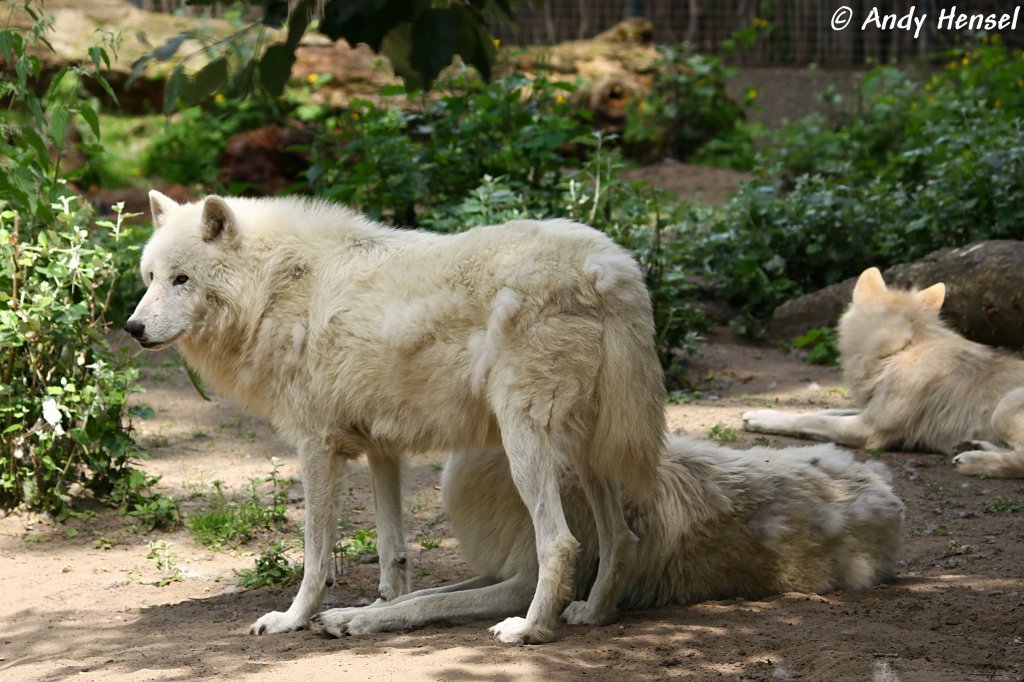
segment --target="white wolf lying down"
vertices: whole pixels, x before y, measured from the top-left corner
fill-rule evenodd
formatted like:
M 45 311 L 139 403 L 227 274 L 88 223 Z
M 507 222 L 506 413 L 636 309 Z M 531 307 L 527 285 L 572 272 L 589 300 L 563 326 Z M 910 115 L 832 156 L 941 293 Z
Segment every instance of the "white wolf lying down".
M 640 538 L 636 560 L 620 588 L 619 608 L 639 608 L 737 596 L 756 597 L 785 591 L 824 592 L 839 588 L 865 589 L 893 575 L 900 546 L 903 505 L 890 489 L 887 470 L 881 463 L 857 463 L 849 453 L 830 445 L 769 449 L 733 450 L 685 437 L 671 437 L 652 495 L 640 502 L 625 500 L 629 524 Z M 444 503 L 465 557 L 480 576 L 456 585 L 418 591 L 387 603 L 326 611 L 313 618 L 312 629 L 329 635 L 360 634 L 507 616 L 521 611 L 529 603 L 537 581 L 537 564 L 530 518 L 514 488 L 506 459 L 499 449 L 480 455 L 452 455 L 444 471 L 442 487 Z M 594 578 L 598 560 L 593 523 L 578 485 L 566 489 L 564 507 L 574 535 L 582 541 L 577 559 L 577 599 L 582 600 Z M 585 602 L 573 601 L 566 610 L 567 621 Z
M 519 221 L 448 235 L 386 228 L 338 205 L 300 199 L 208 199 L 184 206 L 151 191 L 155 230 L 140 260 L 147 291 L 124 328 L 148 349 L 176 344 L 210 385 L 270 420 L 298 450 L 306 501 L 305 570 L 299 591 L 288 611 L 264 614 L 250 629 L 256 634 L 304 629 L 332 581 L 339 475 L 347 460 L 366 453 L 373 483 L 381 564 L 380 595 L 389 600 L 409 591 L 400 496 L 401 455 L 439 449 L 478 452 L 501 446 L 507 454 L 516 488 L 532 513 L 540 567 L 535 594 L 524 617 L 508 618 L 492 630 L 504 642 L 536 642 L 548 639 L 573 588 L 571 568 L 577 548 L 562 511 L 558 488 L 566 470 L 579 476 L 597 523 L 601 560 L 596 586 L 575 622 L 600 624 L 613 618 L 621 572 L 628 569 L 636 543 L 623 518 L 620 486 L 641 495 L 652 486 L 665 437 L 664 392 L 649 298 L 641 271 L 629 253 L 596 230 L 567 221 Z
M 742 415 L 747 430 L 824 440 L 851 447 L 919 449 L 943 453 L 962 452 L 953 459 L 960 473 L 1001 477 L 1024 477 L 1024 362 L 1020 358 L 965 339 L 944 324 L 938 315 L 946 293 L 942 283 L 917 292 L 888 289 L 878 268 L 869 268 L 860 275 L 853 293 L 852 304 L 839 322 L 839 348 L 842 357 L 843 375 L 860 410 L 829 410 L 800 414 L 771 410 L 756 410 Z

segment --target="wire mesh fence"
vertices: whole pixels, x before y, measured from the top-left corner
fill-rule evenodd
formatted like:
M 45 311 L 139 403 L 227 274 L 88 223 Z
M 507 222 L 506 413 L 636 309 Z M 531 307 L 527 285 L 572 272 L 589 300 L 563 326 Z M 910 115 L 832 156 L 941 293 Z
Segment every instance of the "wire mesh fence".
M 655 43 L 688 42 L 701 51 L 716 52 L 727 37 L 753 25 L 756 18 L 770 27 L 754 45 L 739 54 L 738 61 L 751 64 L 778 65 L 857 65 L 908 61 L 972 42 L 982 31 L 951 28 L 948 22 L 938 23 L 942 16 L 994 15 L 997 19 L 1008 13 L 1011 20 L 1017 4 L 1000 0 L 857 0 L 823 2 L 817 0 L 549 0 L 540 6 L 523 3 L 516 7 L 516 26 L 496 26 L 497 35 L 505 42 L 520 45 L 548 44 L 591 37 L 628 17 L 641 16 L 651 20 Z M 1004 30 L 1001 35 L 1011 47 L 1024 47 L 1024 8 L 1018 13 L 1016 30 Z M 852 9 L 852 20 L 846 30 L 834 30 L 831 19 L 843 5 Z M 873 16 L 879 19 L 864 25 L 865 20 Z M 899 20 L 899 28 L 887 28 Z M 877 24 L 887 21 L 885 30 Z
M 1016 30 L 1001 31 L 1005 43 L 1015 48 L 1024 48 L 1024 10 L 1005 0 L 773 0 L 547 0 L 541 3 L 521 2 L 515 5 L 516 25 L 510 26 L 495 22 L 493 32 L 507 45 L 540 45 L 590 38 L 628 17 L 645 17 L 652 22 L 654 43 L 688 42 L 700 51 L 719 52 L 724 39 L 755 24 L 755 18 L 769 25 L 755 44 L 737 54 L 736 61 L 751 65 L 802 65 L 858 66 L 873 63 L 888 63 L 912 61 L 975 41 L 982 31 L 965 28 L 955 29 L 939 22 L 941 16 L 1011 15 L 1018 11 Z M 130 0 L 136 6 L 146 10 L 220 16 L 225 6 L 190 7 L 185 0 Z M 842 31 L 833 29 L 832 18 L 844 5 L 852 10 L 852 23 Z M 882 29 L 877 22 L 864 22 L 876 12 L 879 21 L 900 22 L 900 27 Z M 247 3 L 246 16 L 260 14 L 259 3 Z

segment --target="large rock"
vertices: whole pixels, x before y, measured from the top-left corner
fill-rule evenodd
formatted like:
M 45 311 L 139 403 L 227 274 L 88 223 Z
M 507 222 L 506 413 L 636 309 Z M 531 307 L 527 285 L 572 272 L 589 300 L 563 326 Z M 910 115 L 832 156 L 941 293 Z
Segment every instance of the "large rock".
M 884 278 L 891 287 L 922 288 L 938 282 L 946 284 L 947 296 L 942 310 L 943 317 L 968 338 L 989 345 L 1024 346 L 1024 242 L 1013 240 L 992 240 L 961 247 L 938 250 L 918 261 L 894 266 L 883 271 Z M 790 340 L 812 328 L 835 325 L 851 298 L 856 276 L 844 281 L 787 302 L 775 310 L 767 332 L 768 337 L 777 340 Z

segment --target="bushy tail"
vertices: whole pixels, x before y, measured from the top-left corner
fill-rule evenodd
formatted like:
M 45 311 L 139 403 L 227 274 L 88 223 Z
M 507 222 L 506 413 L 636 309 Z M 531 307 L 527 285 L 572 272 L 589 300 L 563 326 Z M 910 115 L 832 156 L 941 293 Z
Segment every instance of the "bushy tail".
M 640 500 L 649 496 L 655 488 L 658 466 L 665 447 L 666 432 L 664 379 L 655 346 L 655 331 L 649 296 L 638 265 L 627 253 L 623 252 L 591 258 L 587 266 L 595 280 L 595 287 L 604 299 L 607 312 L 604 323 L 603 359 L 598 380 L 598 416 L 595 437 L 590 450 L 590 463 L 600 475 L 618 481 L 633 500 Z

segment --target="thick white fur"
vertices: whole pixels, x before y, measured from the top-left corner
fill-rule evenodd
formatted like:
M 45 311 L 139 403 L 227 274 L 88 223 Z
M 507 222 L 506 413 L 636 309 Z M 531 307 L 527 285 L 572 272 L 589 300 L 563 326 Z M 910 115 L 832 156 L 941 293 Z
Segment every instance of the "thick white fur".
M 739 451 L 684 437 L 672 437 L 651 494 L 641 502 L 626 498 L 627 522 L 640 538 L 636 561 L 625 575 L 618 606 L 630 609 L 740 596 L 753 598 L 786 591 L 827 592 L 838 588 L 863 590 L 893 575 L 900 547 L 903 505 L 890 489 L 888 471 L 879 463 L 857 463 L 849 453 L 830 445 Z M 314 618 L 315 630 L 336 636 L 413 628 L 433 623 L 462 622 L 517 613 L 529 602 L 538 574 L 530 517 L 517 495 L 503 453 L 497 449 L 482 455 L 453 455 L 443 475 L 443 499 L 464 555 L 480 576 L 464 583 L 412 593 L 392 602 L 323 612 Z M 563 614 L 570 623 L 584 606 L 588 587 L 600 570 L 592 517 L 579 484 L 570 484 L 565 491 L 565 510 L 574 533 L 582 542 L 577 561 L 577 598 Z
M 595 624 L 612 619 L 622 572 L 631 566 L 636 540 L 623 519 L 620 485 L 640 497 L 653 486 L 665 435 L 664 396 L 649 300 L 639 267 L 628 253 L 591 228 L 566 221 L 519 221 L 449 236 L 383 227 L 337 205 L 300 199 L 223 199 L 215 197 L 183 206 L 156 192 L 150 193 L 156 230 L 142 255 L 142 271 L 148 289 L 125 328 L 148 349 L 175 343 L 209 384 L 270 420 L 298 449 L 306 500 L 305 574 L 297 596 L 288 611 L 267 613 L 250 628 L 256 634 L 305 628 L 331 582 L 338 477 L 346 460 L 366 453 L 374 486 L 383 599 L 392 600 L 409 590 L 399 484 L 402 453 L 441 449 L 476 452 L 500 446 L 507 453 L 511 475 L 535 525 L 537 559 L 542 568 L 525 618 L 510 618 L 491 629 L 502 642 L 548 641 L 573 588 L 572 571 L 578 543 L 565 521 L 558 489 L 568 470 L 577 473 L 596 517 L 602 571 L 582 619 Z
M 852 305 L 839 321 L 839 341 L 844 377 L 860 410 L 826 411 L 804 414 L 789 414 L 774 410 L 756 410 L 743 415 L 746 430 L 824 440 L 859 448 L 894 448 L 949 453 L 968 447 L 953 459 L 960 473 L 1001 477 L 1024 476 L 1024 361 L 962 337 L 942 323 L 939 314 L 945 292 L 942 283 L 916 293 L 888 289 L 877 268 L 870 268 L 861 275 L 854 290 Z

